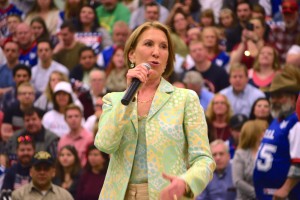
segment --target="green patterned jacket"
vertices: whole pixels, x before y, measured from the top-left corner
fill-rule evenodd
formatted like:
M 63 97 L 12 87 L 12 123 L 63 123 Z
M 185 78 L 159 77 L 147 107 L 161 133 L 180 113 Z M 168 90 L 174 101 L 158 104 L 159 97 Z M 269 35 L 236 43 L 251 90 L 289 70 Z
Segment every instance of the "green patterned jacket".
M 191 189 L 193 196 L 195 196 L 202 192 L 212 177 L 215 168 L 215 164 L 210 151 L 207 134 L 207 126 L 203 110 L 200 104 L 199 99 L 196 93 L 190 90 L 176 88 L 162 78 L 154 98 L 148 115 L 146 127 L 147 149 L 148 185 L 150 199 L 158 200 L 160 191 L 170 183 L 162 177 L 162 172 L 172 175 L 180 176 L 187 182 Z M 99 123 L 99 130 L 95 138 L 95 145 L 102 151 L 111 154 L 111 158 L 104 185 L 101 192 L 99 199 L 112 200 L 120 200 L 124 198 L 130 176 L 137 143 L 138 128 L 137 101 L 132 102 L 127 106 L 122 105 L 120 101 L 125 92 L 119 92 L 117 93 L 110 93 L 103 98 L 104 103 L 103 110 Z

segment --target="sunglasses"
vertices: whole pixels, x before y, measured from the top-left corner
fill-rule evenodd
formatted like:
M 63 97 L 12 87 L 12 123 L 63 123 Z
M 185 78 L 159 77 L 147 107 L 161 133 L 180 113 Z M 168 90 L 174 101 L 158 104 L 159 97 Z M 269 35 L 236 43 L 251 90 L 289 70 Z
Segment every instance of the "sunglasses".
M 26 136 L 19 136 L 17 139 L 18 143 L 27 142 L 32 142 L 32 138 L 28 135 L 24 135 Z

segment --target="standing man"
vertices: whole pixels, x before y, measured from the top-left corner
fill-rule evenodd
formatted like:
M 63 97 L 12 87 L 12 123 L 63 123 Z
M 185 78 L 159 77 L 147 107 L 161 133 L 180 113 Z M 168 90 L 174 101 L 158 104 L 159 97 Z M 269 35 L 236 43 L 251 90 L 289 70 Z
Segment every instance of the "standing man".
M 226 30 L 225 35 L 227 39 L 226 46 L 228 52 L 231 52 L 235 45 L 236 45 L 241 42 L 241 38 L 243 29 L 247 26 L 246 25 L 250 19 L 252 14 L 252 8 L 251 4 L 247 1 L 246 0 L 242 0 L 238 2 L 236 8 L 236 15 L 238 19 L 238 24 L 234 27 Z
M 287 67 L 286 65 L 281 74 L 275 76 L 271 84 L 270 91 L 271 113 L 274 119 L 266 131 L 260 145 L 255 166 L 253 178 L 257 199 L 262 200 L 279 200 L 288 198 L 289 199 L 300 199 L 300 134 L 299 135 L 300 125 L 295 110 L 297 97 L 300 90 L 300 69 L 293 67 Z
M 40 151 L 35 154 L 32 162 L 32 166 L 30 170 L 30 174 L 32 179 L 32 181 L 19 189 L 14 191 L 12 194 L 12 200 L 31 200 L 35 199 L 52 200 L 56 199 L 57 200 L 73 200 L 73 198 L 69 192 L 62 188 L 53 184 L 52 185 L 52 180 L 55 175 L 55 169 L 54 164 L 55 162 L 52 156 L 48 152 L 44 151 Z

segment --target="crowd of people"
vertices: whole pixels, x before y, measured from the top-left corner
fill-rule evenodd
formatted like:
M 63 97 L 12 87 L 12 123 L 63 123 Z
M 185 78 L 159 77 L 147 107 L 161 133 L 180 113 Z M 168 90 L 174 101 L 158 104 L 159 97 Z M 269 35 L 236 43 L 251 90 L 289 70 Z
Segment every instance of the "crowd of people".
M 117 199 L 132 198 L 128 193 L 136 182 L 148 183 L 149 199 L 157 199 L 160 190 L 162 199 L 172 199 L 183 196 L 188 199 L 260 200 L 279 199 L 300 199 L 300 129 L 299 116 L 295 113 L 296 103 L 300 90 L 300 31 L 299 0 L 262 1 L 254 0 L 167 0 L 1 0 L 0 8 L 0 198 L 27 199 L 44 196 L 48 199 L 98 199 L 102 186 L 106 189 L 101 198 L 110 199 L 114 194 Z M 133 100 L 138 115 L 131 116 L 120 103 L 120 94 L 128 88 L 132 78 L 138 78 L 144 84 Z M 119 167 L 123 163 L 131 163 L 133 174 Z M 139 64 L 151 61 L 152 70 L 148 71 Z M 198 178 L 195 169 L 204 174 L 206 182 Z M 164 189 L 167 181 L 178 191 Z M 160 49 L 151 54 L 149 48 L 158 44 Z M 162 93 L 173 94 L 172 98 L 164 101 Z M 200 127 L 193 127 L 189 120 L 199 121 Z M 143 136 L 134 141 L 134 130 Z M 111 174 L 112 169 L 121 174 L 117 178 Z M 201 162 L 207 164 L 206 170 L 201 168 Z M 162 177 L 158 176 L 159 172 L 168 172 Z M 123 179 L 129 186 L 118 183 Z M 199 151 L 204 158 L 195 156 Z M 196 129 L 204 135 L 198 137 Z M 151 159 L 146 152 L 152 152 Z M 165 133 L 163 138 L 157 133 Z M 127 136 L 128 129 L 133 130 Z M 153 116 L 157 121 L 150 121 Z

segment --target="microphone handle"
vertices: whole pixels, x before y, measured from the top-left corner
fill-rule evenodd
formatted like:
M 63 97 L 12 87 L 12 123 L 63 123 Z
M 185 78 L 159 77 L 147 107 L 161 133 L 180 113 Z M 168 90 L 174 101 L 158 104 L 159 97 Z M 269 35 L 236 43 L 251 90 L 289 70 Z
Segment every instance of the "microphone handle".
M 132 82 L 122 99 L 121 102 L 123 105 L 127 106 L 130 102 L 134 96 L 136 92 L 137 92 L 139 87 L 141 83 L 141 82 L 138 78 L 134 78 L 133 77 Z

